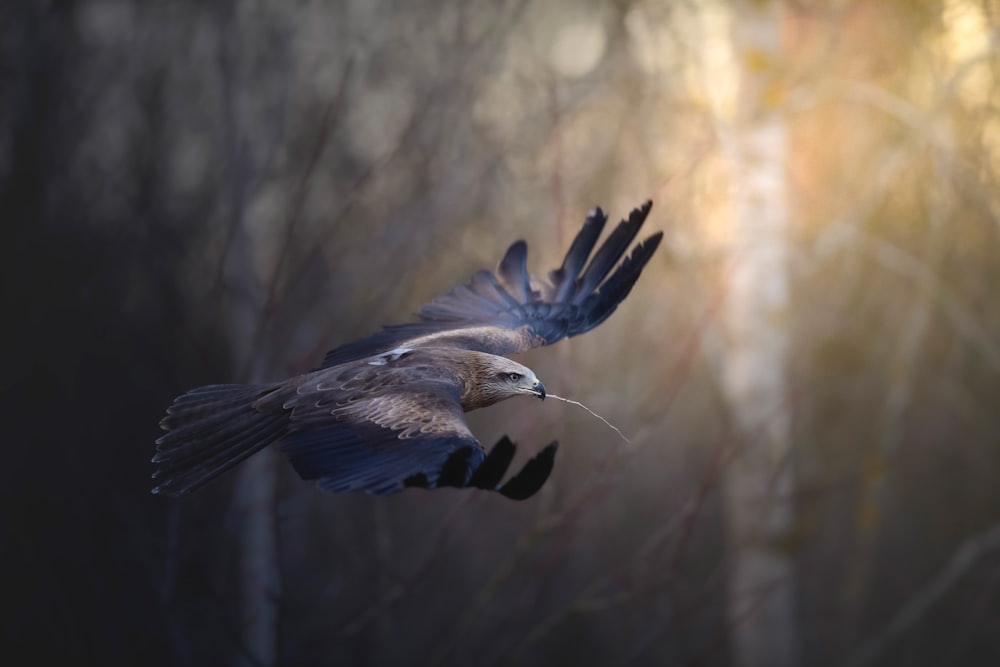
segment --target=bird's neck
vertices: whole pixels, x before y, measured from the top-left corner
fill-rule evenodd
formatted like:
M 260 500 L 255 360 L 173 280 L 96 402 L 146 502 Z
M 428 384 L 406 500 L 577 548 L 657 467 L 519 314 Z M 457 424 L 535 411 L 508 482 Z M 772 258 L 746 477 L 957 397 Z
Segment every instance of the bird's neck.
M 459 373 L 459 382 L 461 389 L 460 398 L 463 411 L 467 412 L 492 405 L 508 397 L 485 390 L 492 385 L 490 383 L 493 366 L 488 359 L 493 356 L 485 353 L 466 351 L 457 361 L 462 367 Z

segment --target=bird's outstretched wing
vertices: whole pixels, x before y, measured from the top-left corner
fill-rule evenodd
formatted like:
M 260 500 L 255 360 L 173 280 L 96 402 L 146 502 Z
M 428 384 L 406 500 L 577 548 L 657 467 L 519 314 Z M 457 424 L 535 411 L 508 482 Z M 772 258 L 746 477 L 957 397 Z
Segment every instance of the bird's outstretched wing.
M 382 353 L 396 347 L 457 347 L 500 355 L 524 351 L 586 332 L 603 322 L 626 297 L 662 239 L 662 232 L 656 233 L 635 246 L 631 254 L 619 263 L 645 222 L 652 205 L 648 201 L 622 221 L 591 256 L 608 218 L 599 207 L 590 213 L 571 245 L 560 267 L 549 272 L 547 281 L 530 276 L 527 269 L 527 244 L 520 240 L 510 246 L 495 271 L 479 270 L 468 284 L 461 285 L 423 306 L 419 312 L 419 322 L 390 326 L 373 335 L 337 348 L 327 353 L 319 369 Z
M 278 444 L 302 479 L 315 480 L 321 489 L 332 492 L 363 491 L 379 495 L 390 494 L 408 487 L 472 487 L 496 491 L 513 499 L 527 499 L 542 487 L 552 468 L 557 443 L 549 445 L 524 466 L 520 472 L 505 483 L 501 483 L 514 455 L 515 445 L 505 437 L 487 454 L 467 426 L 456 389 L 453 385 L 432 381 L 416 382 L 372 395 L 351 390 L 350 386 L 331 384 L 328 377 L 300 386 L 292 396 L 276 394 L 290 420 L 288 433 Z

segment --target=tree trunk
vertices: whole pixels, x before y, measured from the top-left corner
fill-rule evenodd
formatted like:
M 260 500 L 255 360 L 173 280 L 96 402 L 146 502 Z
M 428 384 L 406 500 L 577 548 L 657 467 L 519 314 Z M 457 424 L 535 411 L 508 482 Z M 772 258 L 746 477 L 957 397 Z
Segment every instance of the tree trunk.
M 228 315 L 233 366 L 248 374 L 240 380 L 253 383 L 274 378 L 266 340 L 267 288 L 262 278 L 265 273 L 260 265 L 259 239 L 254 237 L 247 223 L 246 214 L 254 174 L 253 157 L 246 148 L 246 119 L 249 114 L 244 107 L 242 45 L 236 3 L 220 4 L 217 15 L 220 40 L 220 61 L 223 89 L 222 102 L 226 128 L 224 153 L 227 159 L 229 208 L 229 244 L 224 258 L 225 284 L 233 289 Z M 280 595 L 280 576 L 276 518 L 277 480 L 271 448 L 266 448 L 239 465 L 232 510 L 239 526 L 240 609 L 238 617 L 243 655 L 240 664 L 255 667 L 270 667 L 278 662 L 278 602 Z
M 727 343 L 722 382 L 742 447 L 727 471 L 724 482 L 730 550 L 734 564 L 729 581 L 728 598 L 733 664 L 745 667 L 782 667 L 795 664 L 798 652 L 792 558 L 779 546 L 793 524 L 793 472 L 790 457 L 790 421 L 787 404 L 785 368 L 788 345 L 788 281 L 786 261 L 786 233 L 789 217 L 785 168 L 789 133 L 777 107 L 781 97 L 780 63 L 782 10 L 779 2 L 735 1 L 731 36 L 738 87 L 730 154 L 732 230 L 732 268 L 724 318 Z

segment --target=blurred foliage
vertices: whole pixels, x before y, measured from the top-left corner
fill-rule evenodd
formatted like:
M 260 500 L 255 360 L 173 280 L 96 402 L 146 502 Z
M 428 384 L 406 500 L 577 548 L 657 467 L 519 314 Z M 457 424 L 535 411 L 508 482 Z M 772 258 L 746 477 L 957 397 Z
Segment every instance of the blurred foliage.
M 484 443 L 509 433 L 528 455 L 555 437 L 563 442 L 553 479 L 538 499 L 520 504 L 469 492 L 409 492 L 388 498 L 320 496 L 282 464 L 279 503 L 281 664 L 726 664 L 726 556 L 718 477 L 741 447 L 718 389 L 719 337 L 715 323 L 735 249 L 726 241 L 727 3 L 597 2 L 173 2 L 13 0 L 0 9 L 0 268 L 6 317 L 2 401 L 8 432 L 1 496 L 4 512 L 5 646 L 97 664 L 221 664 L 240 658 L 237 526 L 228 510 L 232 479 L 174 505 L 148 495 L 149 460 L 158 419 L 172 396 L 200 383 L 241 381 L 255 369 L 275 378 L 310 369 L 327 348 L 410 316 L 422 303 L 499 258 L 508 243 L 525 237 L 534 271 L 553 266 L 590 207 L 600 204 L 616 218 L 647 197 L 655 200 L 650 226 L 666 230 L 666 244 L 619 312 L 588 335 L 525 356 L 552 391 L 585 402 L 624 430 L 631 447 L 573 405 L 512 402 L 469 417 Z M 1000 522 L 1000 222 L 1000 62 L 996 51 L 1000 5 L 992 1 L 800 2 L 786 3 L 786 58 L 753 65 L 774 74 L 767 100 L 781 111 L 791 133 L 793 350 L 788 369 L 796 448 L 797 526 L 781 545 L 797 559 L 804 665 L 840 665 L 879 640 L 965 542 Z M 991 664 L 1000 658 L 1000 590 L 995 551 L 970 561 L 954 585 L 880 648 L 875 664 Z

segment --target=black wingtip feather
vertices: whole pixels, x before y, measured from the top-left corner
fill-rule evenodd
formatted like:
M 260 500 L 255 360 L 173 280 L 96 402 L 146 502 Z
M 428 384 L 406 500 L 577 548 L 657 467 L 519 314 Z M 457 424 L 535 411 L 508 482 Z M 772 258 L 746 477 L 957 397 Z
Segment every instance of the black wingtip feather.
M 639 244 L 613 274 L 607 278 L 596 293 L 590 295 L 585 305 L 589 316 L 588 323 L 591 328 L 596 327 L 611 315 L 617 307 L 628 295 L 662 240 L 663 232 L 658 232 Z
M 464 447 L 457 450 L 449 456 L 438 477 L 436 487 L 455 487 L 459 488 L 465 486 L 468 475 L 470 458 L 473 452 L 472 447 Z
M 496 489 L 510 465 L 516 452 L 516 446 L 505 434 L 496 444 L 486 457 L 482 464 L 477 468 L 469 481 L 468 486 L 490 490 Z
M 538 492 L 547 480 L 553 468 L 555 455 L 558 448 L 558 442 L 554 441 L 526 463 L 519 473 L 498 489 L 499 493 L 513 500 L 525 500 Z
M 585 299 L 604 281 L 608 274 L 627 250 L 637 235 L 645 221 L 652 207 L 652 202 L 648 201 L 640 207 L 633 209 L 630 213 L 627 220 L 622 220 L 600 247 L 594 255 L 579 281 L 575 298 L 578 304 Z
M 513 292 L 513 296 L 523 303 L 530 299 L 531 293 L 530 280 L 527 268 L 527 245 L 525 241 L 519 240 L 510 246 L 500 263 L 497 271 L 505 283 Z
M 572 242 L 560 268 L 549 273 L 555 290 L 554 300 L 558 302 L 565 300 L 571 296 L 579 275 L 591 253 L 605 226 L 608 218 L 599 206 L 594 208 L 588 215 L 582 227 Z

